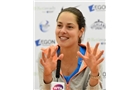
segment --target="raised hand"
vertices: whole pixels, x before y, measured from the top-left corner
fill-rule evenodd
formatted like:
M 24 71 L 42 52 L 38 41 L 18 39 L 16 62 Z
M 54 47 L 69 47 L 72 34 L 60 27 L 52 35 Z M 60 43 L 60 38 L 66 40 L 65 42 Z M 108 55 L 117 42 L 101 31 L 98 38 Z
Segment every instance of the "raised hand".
M 42 58 L 40 59 L 40 63 L 43 65 L 44 69 L 44 75 L 46 76 L 51 74 L 56 68 L 56 64 L 58 59 L 62 60 L 61 59 L 63 58 L 63 54 L 60 54 L 58 58 L 55 60 L 52 58 L 56 55 L 58 47 L 59 46 L 49 46 L 51 47 L 46 50 L 44 49 L 42 53 Z M 46 53 L 47 53 L 47 54 L 46 55 Z
M 102 50 L 103 51 L 99 51 L 101 52 L 97 54 L 99 43 L 96 44 L 94 49 L 91 48 L 89 44 L 89 42 L 87 42 L 87 48 L 86 52 L 87 54 L 85 56 L 83 55 L 78 51 L 77 55 L 78 53 L 78 57 L 79 56 L 82 58 L 90 69 L 91 70 L 91 74 L 94 76 L 97 76 L 99 72 L 98 67 L 98 65 L 105 59 L 100 57 L 102 56 L 104 51 Z

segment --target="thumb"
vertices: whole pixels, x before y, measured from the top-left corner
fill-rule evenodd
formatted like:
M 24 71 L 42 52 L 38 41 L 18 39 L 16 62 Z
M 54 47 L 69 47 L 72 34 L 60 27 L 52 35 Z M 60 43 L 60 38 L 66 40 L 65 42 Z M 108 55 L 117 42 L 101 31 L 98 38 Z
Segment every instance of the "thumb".
M 81 57 L 84 61 L 85 59 L 84 55 L 80 54 L 82 53 L 78 51 L 77 54 L 80 58 Z
M 64 56 L 64 54 L 60 54 L 58 58 L 60 60 L 62 60 Z

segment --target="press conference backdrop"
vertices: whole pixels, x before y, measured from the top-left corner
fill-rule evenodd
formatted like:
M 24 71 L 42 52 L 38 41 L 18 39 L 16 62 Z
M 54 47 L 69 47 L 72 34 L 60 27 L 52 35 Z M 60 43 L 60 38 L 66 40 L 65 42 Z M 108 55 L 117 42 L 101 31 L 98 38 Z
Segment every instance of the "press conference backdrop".
M 106 42 L 105 37 L 105 28 L 106 30 L 105 15 L 106 7 L 105 2 L 48 2 L 42 1 L 44 2 L 34 2 L 34 46 L 35 50 L 34 55 L 34 76 L 34 88 L 35 90 L 39 90 L 39 86 L 38 67 L 38 59 L 39 61 L 38 55 L 41 51 L 41 48 L 46 48 L 51 45 L 56 45 L 57 43 L 55 37 L 56 19 L 58 14 L 61 10 L 62 8 L 73 7 L 80 9 L 85 17 L 86 21 L 86 30 L 82 43 L 85 44 L 88 40 L 93 48 L 98 41 L 100 44 L 99 48 L 105 50 L 105 46 Z M 103 90 L 105 90 L 105 82 L 106 78 L 105 65 L 105 59 L 103 63 L 103 74 L 102 72 L 103 80 Z M 103 56 L 105 57 L 105 52 Z

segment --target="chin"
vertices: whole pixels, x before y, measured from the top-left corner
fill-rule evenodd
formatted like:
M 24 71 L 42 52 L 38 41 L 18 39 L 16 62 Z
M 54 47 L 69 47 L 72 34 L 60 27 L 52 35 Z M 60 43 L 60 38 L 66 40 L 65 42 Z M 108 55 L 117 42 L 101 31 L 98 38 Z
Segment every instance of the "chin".
M 62 47 L 67 47 L 69 45 L 67 45 L 63 43 L 64 44 L 60 43 L 58 45 Z
M 71 45 L 64 43 L 59 43 L 57 44 L 61 47 L 69 47 Z

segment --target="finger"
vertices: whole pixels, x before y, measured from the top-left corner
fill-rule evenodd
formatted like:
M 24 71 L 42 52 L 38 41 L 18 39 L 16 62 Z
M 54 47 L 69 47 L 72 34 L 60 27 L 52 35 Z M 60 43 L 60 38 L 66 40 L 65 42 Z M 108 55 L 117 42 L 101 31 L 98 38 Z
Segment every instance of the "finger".
M 42 59 L 40 59 L 40 63 L 44 66 L 44 60 Z
M 84 55 L 80 54 L 82 53 L 78 51 L 77 54 L 77 55 L 83 59 L 84 61 L 86 59 Z
M 48 52 L 47 58 L 50 58 L 51 53 L 51 49 L 49 47 Z
M 91 53 L 91 50 L 89 42 L 87 42 L 87 52 L 90 53 Z
M 103 55 L 104 51 L 103 49 L 97 56 L 96 59 L 97 60 Z
M 46 53 L 42 52 L 42 58 L 44 61 L 45 63 L 46 61 L 46 59 L 45 54 Z
M 97 65 L 101 63 L 104 59 L 105 58 L 101 58 L 101 59 L 97 61 Z
M 93 51 L 93 55 L 97 56 L 96 55 L 99 44 L 98 42 L 95 46 L 95 47 Z
M 45 48 L 41 48 L 41 49 L 44 53 L 48 51 L 49 50 Z
M 56 63 L 57 61 L 58 60 L 62 60 L 64 56 L 64 54 L 60 54 L 59 57 L 53 62 Z M 56 65 L 56 64 L 55 63 L 55 65 Z
M 58 58 L 60 60 L 62 60 L 64 56 L 64 54 L 60 54 Z
M 47 50 L 45 48 L 41 48 L 42 51 Z
M 58 47 L 57 45 L 54 50 L 52 52 L 51 57 L 52 57 L 56 54 Z

